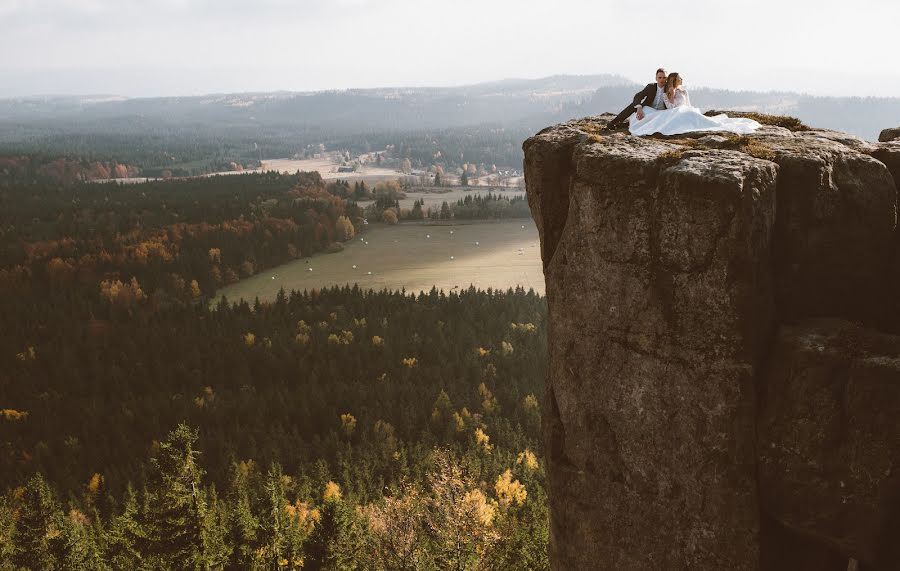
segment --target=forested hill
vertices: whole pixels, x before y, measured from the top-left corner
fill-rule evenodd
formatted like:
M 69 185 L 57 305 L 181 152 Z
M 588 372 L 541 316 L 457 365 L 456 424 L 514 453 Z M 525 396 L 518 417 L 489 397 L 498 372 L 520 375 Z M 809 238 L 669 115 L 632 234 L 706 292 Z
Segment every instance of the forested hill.
M 365 132 L 371 130 L 409 130 L 457 127 L 489 123 L 511 123 L 536 114 L 552 113 L 565 103 L 582 100 L 598 89 L 630 84 L 624 77 L 610 75 L 591 76 L 556 76 L 535 80 L 506 80 L 460 87 L 355 89 L 313 92 L 240 93 L 185 97 L 128 98 L 108 96 L 0 99 L 0 122 L 47 128 L 54 125 L 63 130 L 99 123 L 105 125 L 105 129 L 124 128 L 130 123 L 152 129 L 154 125 L 205 124 L 215 123 L 231 127 L 291 126 L 338 132 Z
M 456 128 L 487 124 L 536 129 L 553 121 L 623 109 L 640 85 L 618 75 L 558 76 L 535 79 L 513 79 L 458 87 L 357 89 L 309 92 L 240 93 L 177 97 L 131 98 L 112 96 L 25 97 L 0 99 L 0 145 L 27 142 L 30 136 L 78 132 L 82 134 L 175 131 L 188 132 L 198 127 L 214 132 L 283 129 L 296 136 Z M 753 92 L 691 86 L 694 104 L 704 108 L 748 110 L 797 116 L 806 123 L 844 131 L 875 140 L 879 127 L 900 121 L 900 98 L 819 97 L 789 92 Z
M 288 92 L 228 94 L 188 97 L 128 98 L 107 96 L 0 99 L 0 156 L 40 155 L 51 161 L 63 157 L 75 160 L 134 166 L 145 176 L 161 176 L 168 171 L 178 176 L 228 170 L 231 164 L 258 166 L 261 159 L 311 155 L 324 150 L 358 155 L 388 149 L 412 160 L 414 168 L 427 168 L 442 162 L 452 166 L 472 162 L 518 169 L 522 161 L 521 142 L 543 126 L 575 118 L 623 109 L 640 86 L 617 75 L 557 76 L 534 80 L 511 80 L 460 87 L 436 88 L 391 88 L 295 93 Z M 692 102 L 704 109 L 750 110 L 796 116 L 805 123 L 848 132 L 874 141 L 883 125 L 900 123 L 900 98 L 850 98 L 814 97 L 792 93 L 764 93 L 692 88 Z

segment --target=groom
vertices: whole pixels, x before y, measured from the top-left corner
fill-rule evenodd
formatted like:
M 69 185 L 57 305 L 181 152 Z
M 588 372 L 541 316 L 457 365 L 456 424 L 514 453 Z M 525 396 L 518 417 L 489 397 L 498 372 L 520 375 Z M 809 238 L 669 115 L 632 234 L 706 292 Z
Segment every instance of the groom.
M 656 83 L 650 83 L 641 91 L 635 95 L 632 105 L 626 108 L 617 116 L 607 124 L 607 129 L 615 129 L 620 127 L 625 120 L 629 118 L 631 114 L 636 112 L 638 120 L 642 120 L 644 117 L 643 106 L 649 106 L 659 110 L 665 109 L 664 97 L 667 74 L 663 68 L 656 70 Z

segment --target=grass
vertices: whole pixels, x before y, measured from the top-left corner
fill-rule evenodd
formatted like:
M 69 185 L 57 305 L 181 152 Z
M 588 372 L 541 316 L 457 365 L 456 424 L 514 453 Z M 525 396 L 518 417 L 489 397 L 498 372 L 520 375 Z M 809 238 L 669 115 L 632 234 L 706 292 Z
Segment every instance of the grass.
M 759 141 L 744 135 L 728 135 L 726 141 L 721 148 L 728 150 L 735 150 L 747 154 L 756 158 L 773 161 L 775 157 L 775 153 L 770 147 Z
M 679 149 L 669 150 L 660 154 L 656 159 L 664 165 L 670 165 L 675 163 L 679 161 L 682 157 L 684 153 L 690 149 L 684 148 Z
M 447 293 L 468 287 L 470 283 L 481 289 L 491 287 L 505 289 L 519 285 L 544 294 L 544 281 L 537 228 L 532 220 L 525 218 L 499 222 L 481 221 L 471 223 L 434 225 L 419 223 L 404 223 L 394 226 L 374 224 L 364 233 L 345 243 L 344 251 L 333 254 L 319 254 L 270 269 L 219 290 L 216 298 L 224 295 L 230 300 L 241 298 L 251 301 L 257 296 L 262 300 L 273 300 L 282 286 L 287 291 L 356 283 L 362 288 L 399 290 L 404 287 L 409 292 L 429 290 L 433 285 Z
M 603 142 L 603 137 L 602 135 L 605 124 L 601 124 L 593 120 L 585 120 L 578 123 L 578 128 L 587 134 L 589 139 L 593 142 L 598 143 Z

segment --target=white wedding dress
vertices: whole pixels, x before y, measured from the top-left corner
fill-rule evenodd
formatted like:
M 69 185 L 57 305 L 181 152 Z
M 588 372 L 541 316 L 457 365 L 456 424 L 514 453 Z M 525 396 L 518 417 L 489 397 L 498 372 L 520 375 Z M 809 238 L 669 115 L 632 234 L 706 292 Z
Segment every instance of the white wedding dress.
M 675 90 L 674 101 L 670 101 L 667 95 L 663 97 L 666 107 L 665 111 L 646 106 L 643 109 L 645 115 L 643 120 L 638 120 L 636 114 L 632 115 L 629 121 L 629 130 L 632 135 L 651 135 L 655 133 L 666 135 L 672 135 L 700 131 L 723 131 L 741 134 L 748 134 L 753 132 L 761 126 L 757 121 L 743 118 L 730 118 L 725 114 L 707 117 L 697 108 L 691 105 L 687 91 L 681 87 Z

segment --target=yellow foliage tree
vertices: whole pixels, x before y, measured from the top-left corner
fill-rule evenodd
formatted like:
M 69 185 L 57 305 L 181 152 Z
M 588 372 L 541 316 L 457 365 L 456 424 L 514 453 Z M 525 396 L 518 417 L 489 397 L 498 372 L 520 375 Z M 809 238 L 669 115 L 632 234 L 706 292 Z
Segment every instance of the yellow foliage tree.
M 436 450 L 432 453 L 433 467 L 428 474 L 428 482 L 432 493 L 426 513 L 426 520 L 434 538 L 434 547 L 448 569 L 470 569 L 466 561 L 473 552 L 480 555 L 488 552 L 502 537 L 494 524 L 497 507 L 475 484 L 472 478 L 448 451 Z
M 332 481 L 326 483 L 323 494 L 323 500 L 326 502 L 337 501 L 341 500 L 342 496 L 341 490 L 339 485 Z
M 491 452 L 493 448 L 493 444 L 490 444 L 490 439 L 488 435 L 480 428 L 476 428 L 475 433 L 474 433 L 476 445 L 482 448 L 486 452 Z
M 96 495 L 100 489 L 102 485 L 103 481 L 103 477 L 98 473 L 94 473 L 89 480 L 87 486 L 88 492 L 92 495 Z
M 513 480 L 511 470 L 507 468 L 498 478 L 495 484 L 495 490 L 498 500 L 500 506 L 505 509 L 512 505 L 517 505 L 521 506 L 525 501 L 527 497 L 527 492 L 524 485 L 517 480 Z
M 20 411 L 13 409 L 2 409 L 0 412 L 0 416 L 5 420 L 14 422 L 23 420 L 27 418 L 29 414 L 28 412 Z
M 536 326 L 531 323 L 510 323 L 510 327 L 512 331 L 516 332 L 527 333 L 534 333 L 536 330 Z
M 329 344 L 340 345 L 350 345 L 353 340 L 353 336 L 352 332 L 344 330 L 340 335 L 336 334 L 330 334 L 327 340 Z
M 383 211 L 382 216 L 382 220 L 386 223 L 390 225 L 396 225 L 399 221 L 397 213 L 394 209 L 388 208 Z
M 478 388 L 478 392 L 482 399 L 482 408 L 486 414 L 495 413 L 499 411 L 499 405 L 497 400 L 483 381 Z
M 247 347 L 251 347 L 255 345 L 256 338 L 254 333 L 248 332 L 243 336 L 244 342 Z
M 36 349 L 32 346 L 28 346 L 23 352 L 17 353 L 16 358 L 20 361 L 26 362 L 36 360 Z
M 488 527 L 492 525 L 496 512 L 495 506 L 488 502 L 487 498 L 481 490 L 477 489 L 473 489 L 466 492 L 463 498 L 463 503 L 468 511 L 473 514 L 475 520 L 483 526 Z
M 339 216 L 335 224 L 336 236 L 339 241 L 346 241 L 352 239 L 355 235 L 355 229 L 352 223 L 348 217 L 343 215 Z
M 137 302 L 143 301 L 146 297 L 135 276 L 126 284 L 119 280 L 105 280 L 100 283 L 101 297 L 112 303 L 127 307 Z
M 539 463 L 535 454 L 527 448 L 517 456 L 516 464 L 524 466 L 528 471 L 536 471 L 539 467 Z
M 355 429 L 357 422 L 356 418 L 352 414 L 348 413 L 340 414 L 341 426 L 344 433 L 349 437 L 351 436 Z

